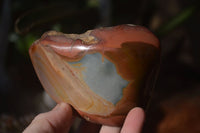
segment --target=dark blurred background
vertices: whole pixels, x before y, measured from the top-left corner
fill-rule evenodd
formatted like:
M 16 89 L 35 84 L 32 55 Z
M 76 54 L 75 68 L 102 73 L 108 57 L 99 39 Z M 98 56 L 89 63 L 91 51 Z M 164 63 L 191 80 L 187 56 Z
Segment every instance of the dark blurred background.
M 28 53 L 28 49 L 32 42 L 39 38 L 45 31 L 51 30 L 55 30 L 67 33 L 82 33 L 87 30 L 102 26 L 109 26 L 121 24 L 133 24 L 142 25 L 148 28 L 158 36 L 161 42 L 161 65 L 157 83 L 153 93 L 151 103 L 146 113 L 146 119 L 142 133 L 200 133 L 200 42 L 199 38 L 200 32 L 200 11 L 199 0 L 139 0 L 141 1 L 133 0 L 56 0 L 1 0 L 0 3 L 0 133 L 20 133 L 28 125 L 35 115 L 41 112 L 47 111 L 52 107 L 51 103 L 46 102 L 48 98 L 43 92 L 43 89 L 33 69 Z

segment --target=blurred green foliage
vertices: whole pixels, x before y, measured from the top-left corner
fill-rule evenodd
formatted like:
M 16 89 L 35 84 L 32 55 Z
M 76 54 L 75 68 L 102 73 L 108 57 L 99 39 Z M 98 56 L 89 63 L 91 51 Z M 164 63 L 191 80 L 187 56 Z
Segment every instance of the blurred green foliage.
M 166 22 L 159 28 L 155 31 L 158 36 L 163 36 L 167 34 L 180 25 L 192 17 L 194 13 L 198 10 L 199 6 L 198 4 L 196 5 L 194 5 L 190 6 L 175 16 L 168 21 Z
M 9 41 L 15 44 L 15 48 L 23 55 L 26 57 L 28 57 L 28 50 L 30 46 L 31 46 L 34 41 L 38 39 L 38 36 L 35 35 L 31 33 L 24 35 L 19 35 L 15 33 L 11 33 L 13 34 L 10 34 L 9 39 Z

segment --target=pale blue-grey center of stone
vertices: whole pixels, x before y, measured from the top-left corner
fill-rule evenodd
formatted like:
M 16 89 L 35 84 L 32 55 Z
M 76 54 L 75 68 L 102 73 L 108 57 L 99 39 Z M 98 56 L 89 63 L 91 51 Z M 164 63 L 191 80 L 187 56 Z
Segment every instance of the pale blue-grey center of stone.
M 97 53 L 93 54 L 88 54 L 83 57 L 80 61 L 76 62 L 72 62 L 69 64 L 74 64 L 81 63 L 82 65 L 77 67 L 81 67 L 85 69 L 82 72 L 83 78 L 84 80 L 90 88 L 90 89 L 103 98 L 112 103 L 115 104 L 122 98 L 123 90 L 123 88 L 127 86 L 128 82 L 128 81 L 125 80 L 117 73 L 115 65 L 111 62 L 105 58 L 104 57 L 104 61 L 102 61 L 102 56 L 100 53 Z

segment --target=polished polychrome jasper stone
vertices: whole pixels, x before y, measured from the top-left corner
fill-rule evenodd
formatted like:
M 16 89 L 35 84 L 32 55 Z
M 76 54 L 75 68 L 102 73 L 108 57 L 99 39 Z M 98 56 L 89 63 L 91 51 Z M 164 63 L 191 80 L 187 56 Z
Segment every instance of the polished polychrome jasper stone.
M 102 124 L 116 126 L 121 126 L 129 110 L 136 106 L 140 106 L 145 107 L 149 98 L 150 92 L 153 87 L 156 74 L 159 67 L 159 58 L 160 54 L 159 41 L 149 30 L 141 26 L 127 25 L 129 24 L 102 28 L 87 31 L 87 32 L 79 35 L 77 34 L 64 34 L 60 32 L 52 31 L 46 33 L 30 47 L 29 53 L 36 72 L 43 86 L 50 96 L 58 103 L 63 102 L 71 104 L 83 118 L 89 121 Z

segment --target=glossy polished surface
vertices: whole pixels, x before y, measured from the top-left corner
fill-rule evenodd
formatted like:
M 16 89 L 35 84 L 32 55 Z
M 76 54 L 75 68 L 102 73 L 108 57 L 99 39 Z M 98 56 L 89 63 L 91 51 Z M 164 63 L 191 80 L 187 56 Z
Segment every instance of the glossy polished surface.
M 66 102 L 72 105 L 79 113 L 84 118 L 89 121 L 108 125 L 119 126 L 122 124 L 126 115 L 130 109 L 136 106 L 145 106 L 149 98 L 149 93 L 153 87 L 155 76 L 159 66 L 159 60 L 160 52 L 158 39 L 148 30 L 144 27 L 132 25 L 118 25 L 120 26 L 102 28 L 88 31 L 86 33 L 78 35 L 76 34 L 64 34 L 59 32 L 51 31 L 46 33 L 32 45 L 29 51 L 33 65 L 40 80 L 45 89 L 56 102 Z

